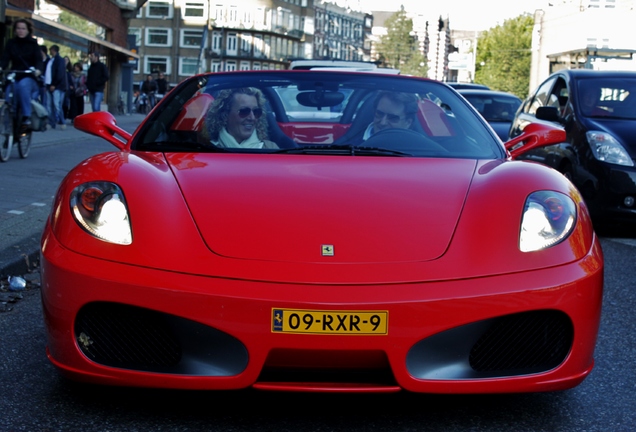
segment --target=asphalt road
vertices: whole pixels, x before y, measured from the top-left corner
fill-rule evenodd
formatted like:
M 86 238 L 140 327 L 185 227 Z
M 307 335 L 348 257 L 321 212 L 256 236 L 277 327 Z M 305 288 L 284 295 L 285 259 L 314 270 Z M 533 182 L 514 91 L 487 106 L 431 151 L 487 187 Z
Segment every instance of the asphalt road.
M 30 282 L 20 298 L 7 298 L 8 293 L 0 290 L 0 336 L 0 431 L 11 431 L 338 431 L 342 430 L 371 431 L 625 431 L 636 431 L 636 277 L 636 233 L 618 229 L 602 238 L 606 264 L 603 312 L 594 371 L 580 386 L 564 392 L 508 395 L 423 395 L 404 392 L 385 395 L 360 395 L 272 393 L 251 390 L 216 392 L 150 390 L 79 385 L 60 377 L 45 356 L 46 341 L 41 310 L 38 269 L 31 258 L 27 269 L 25 257 L 31 257 L 37 248 L 40 233 L 58 183 L 70 167 L 92 154 L 112 149 L 110 145 L 75 130 L 43 132 L 27 160 L 15 158 L 0 166 L 0 268 L 32 271 L 24 274 Z M 123 128 L 132 131 L 141 116 L 117 119 Z

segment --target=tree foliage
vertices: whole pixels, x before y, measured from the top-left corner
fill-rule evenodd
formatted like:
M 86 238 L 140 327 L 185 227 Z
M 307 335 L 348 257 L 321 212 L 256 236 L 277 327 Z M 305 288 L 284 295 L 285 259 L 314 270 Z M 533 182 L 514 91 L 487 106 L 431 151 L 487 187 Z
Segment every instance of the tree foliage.
M 493 89 L 512 93 L 523 99 L 528 95 L 530 78 L 532 34 L 534 22 L 533 17 L 527 14 L 523 14 L 515 18 L 505 20 L 503 24 L 484 32 L 478 37 L 476 63 L 475 81 L 487 85 Z
M 413 20 L 407 17 L 405 9 L 402 5 L 400 10 L 396 12 L 387 19 L 385 25 L 387 31 L 386 35 L 381 36 L 378 46 L 378 52 L 382 67 L 400 69 L 401 73 L 418 76 L 426 76 L 427 70 L 426 59 L 423 54 L 419 51 L 419 44 L 417 39 L 413 34 Z

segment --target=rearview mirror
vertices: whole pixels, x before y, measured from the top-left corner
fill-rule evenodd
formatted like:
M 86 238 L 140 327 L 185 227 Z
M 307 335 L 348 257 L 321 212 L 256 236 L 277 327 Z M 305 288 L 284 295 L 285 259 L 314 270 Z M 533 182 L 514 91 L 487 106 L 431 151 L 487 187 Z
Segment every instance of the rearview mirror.
M 549 145 L 559 144 L 566 140 L 566 134 L 564 130 L 555 126 L 537 123 L 529 123 L 524 129 L 522 134 L 506 142 L 504 147 L 509 151 L 512 158 L 516 158 L 521 155 L 533 149 Z
M 97 111 L 77 116 L 74 120 L 73 124 L 75 128 L 82 131 L 102 138 L 121 150 L 127 148 L 131 137 L 131 134 L 117 126 L 115 118 L 111 113 L 103 111 Z M 117 134 L 121 138 L 116 137 Z

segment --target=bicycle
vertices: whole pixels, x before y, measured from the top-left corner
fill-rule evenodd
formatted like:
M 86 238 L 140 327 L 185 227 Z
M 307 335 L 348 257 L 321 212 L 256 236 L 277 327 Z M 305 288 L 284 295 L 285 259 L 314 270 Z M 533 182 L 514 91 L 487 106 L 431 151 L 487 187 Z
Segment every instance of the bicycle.
M 9 160 L 14 142 L 16 141 L 20 158 L 24 158 L 28 157 L 31 145 L 32 133 L 32 129 L 22 127 L 20 115 L 15 93 L 15 79 L 17 73 L 34 73 L 34 70 L 9 70 L 1 72 L 6 76 L 2 84 L 2 88 L 6 93 L 0 107 L 0 162 L 5 162 Z

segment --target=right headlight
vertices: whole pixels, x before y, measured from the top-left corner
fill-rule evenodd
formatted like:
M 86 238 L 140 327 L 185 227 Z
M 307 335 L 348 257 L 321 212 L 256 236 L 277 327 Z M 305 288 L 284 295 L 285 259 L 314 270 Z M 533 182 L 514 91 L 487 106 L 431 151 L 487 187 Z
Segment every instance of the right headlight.
M 599 160 L 609 163 L 626 166 L 634 166 L 633 160 L 624 148 L 611 134 L 600 131 L 587 131 L 586 136 L 587 140 L 595 157 Z
M 519 237 L 519 247 L 522 252 L 531 252 L 548 248 L 561 242 L 568 237 L 573 230 L 577 217 L 575 204 L 569 196 L 555 191 L 538 191 L 529 195 L 525 202 Z
M 120 187 L 113 183 L 107 182 L 89 182 L 76 187 L 71 194 L 70 200 L 71 210 L 74 218 L 83 229 L 94 237 L 107 242 L 124 245 L 132 244 L 132 235 L 127 206 L 123 193 Z

